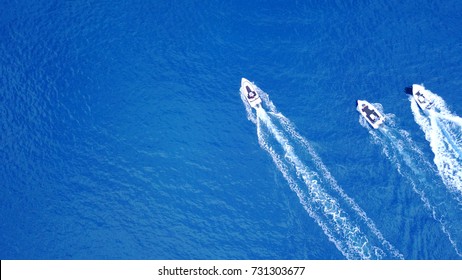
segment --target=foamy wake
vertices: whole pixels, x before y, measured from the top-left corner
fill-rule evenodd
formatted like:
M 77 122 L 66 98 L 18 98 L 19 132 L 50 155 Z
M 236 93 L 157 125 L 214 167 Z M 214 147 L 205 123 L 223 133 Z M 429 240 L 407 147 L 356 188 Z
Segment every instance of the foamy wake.
M 308 213 L 322 229 L 328 238 L 347 259 L 375 259 L 392 258 L 402 259 L 403 257 L 383 236 L 363 210 L 349 197 L 345 193 L 338 185 L 310 144 L 306 139 L 300 136 L 288 119 L 278 112 L 266 93 L 257 88 L 265 106 L 269 109 L 269 114 L 261 107 L 256 110 L 257 135 L 261 147 L 269 153 L 278 169 L 289 184 L 290 188 L 297 194 L 300 202 Z M 313 165 L 308 164 L 306 160 L 315 163 Z
M 433 167 L 431 163 L 426 160 L 423 153 L 414 142 L 407 131 L 396 128 L 389 120 L 394 120 L 389 114 L 386 123 L 377 130 L 371 128 L 361 116 L 360 124 L 367 128 L 372 138 L 373 142 L 381 147 L 384 154 L 395 166 L 398 172 L 409 182 L 412 187 L 414 192 L 419 195 L 421 200 L 433 219 L 439 223 L 442 231 L 447 237 L 458 256 L 462 256 L 460 249 L 462 238 L 462 226 L 458 224 L 461 217 L 457 202 L 452 200 L 451 196 L 440 182 L 436 171 Z
M 445 184 L 451 191 L 456 192 L 460 201 L 462 193 L 462 119 L 450 112 L 442 98 L 435 94 L 427 90 L 427 95 L 434 100 L 434 108 L 429 111 L 426 115 L 420 110 L 417 104 L 412 97 L 410 98 L 411 106 L 415 121 L 421 128 L 434 154 L 434 162 Z

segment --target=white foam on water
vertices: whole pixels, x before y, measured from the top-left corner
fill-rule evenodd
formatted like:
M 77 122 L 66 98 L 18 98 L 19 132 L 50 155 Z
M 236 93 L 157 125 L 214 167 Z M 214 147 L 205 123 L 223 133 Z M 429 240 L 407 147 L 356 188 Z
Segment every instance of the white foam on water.
M 458 200 L 461 201 L 462 189 L 462 128 L 460 125 L 460 118 L 451 114 L 441 97 L 428 91 L 427 93 L 434 101 L 434 111 L 430 110 L 427 115 L 422 112 L 413 98 L 410 98 L 412 112 L 415 120 L 425 134 L 425 138 L 429 143 L 434 155 L 434 162 L 446 186 L 452 191 L 457 193 Z M 446 122 L 451 120 L 451 124 Z
M 277 117 L 278 112 L 267 93 L 256 87 L 257 92 L 262 100 L 262 105 L 269 109 L 269 114 L 261 107 L 256 109 L 257 113 L 256 119 L 258 139 L 261 147 L 270 154 L 276 166 L 288 183 L 290 187 L 297 195 L 301 203 L 307 212 L 323 230 L 328 238 L 347 259 L 376 259 L 391 258 L 403 259 L 402 255 L 385 239 L 365 213 L 338 185 L 310 144 L 296 132 L 292 124 L 281 114 Z M 311 170 L 297 154 L 293 145 L 306 150 L 317 167 L 316 170 Z M 343 209 L 337 199 L 343 200 L 348 209 Z M 275 140 L 278 144 L 279 149 L 269 143 Z M 334 190 L 334 196 L 327 191 L 324 187 Z M 351 214 L 360 216 L 352 220 Z M 280 122 L 280 126 L 274 123 L 273 119 Z M 355 221 L 359 220 L 364 220 L 359 224 Z M 248 103 L 243 99 L 244 104 Z M 360 228 L 366 224 L 365 228 Z
M 303 206 L 306 211 L 315 221 L 322 229 L 330 241 L 334 243 L 338 250 L 347 258 L 349 258 L 348 249 L 340 242 L 334 237 L 334 235 L 329 228 L 312 208 L 304 192 L 300 188 L 298 184 L 296 179 L 291 175 L 287 166 L 278 154 L 268 143 L 266 139 L 267 135 L 263 134 L 261 127 L 260 122 L 261 121 L 257 120 L 257 134 L 259 143 L 261 147 L 269 153 L 272 158 L 274 163 L 285 179 L 288 183 L 291 190 L 295 192 L 300 202 Z
M 363 221 L 369 229 L 381 243 L 384 247 L 393 257 L 402 259 L 403 257 L 399 251 L 393 247 L 393 245 L 386 240 L 376 226 L 374 222 L 370 219 L 362 208 L 350 197 L 349 197 L 339 185 L 335 179 L 328 170 L 308 140 L 301 136 L 296 130 L 293 124 L 281 113 L 277 111 L 275 106 L 273 105 L 270 114 L 276 117 L 280 121 L 284 128 L 295 142 L 300 145 L 308 152 L 325 182 L 326 182 L 326 186 L 335 191 L 351 208 Z
M 294 150 L 288 138 L 274 124 L 271 119 L 263 108 L 257 108 L 257 132 L 260 145 L 270 154 L 279 170 L 288 182 L 291 188 L 297 195 L 300 201 L 310 216 L 320 225 L 324 232 L 344 256 L 348 259 L 382 259 L 385 255 L 383 250 L 373 245 L 371 245 L 367 237 L 361 230 L 358 225 L 353 224 L 346 213 L 340 206 L 337 200 L 326 192 L 323 187 L 319 184 L 318 178 L 318 174 L 310 170 L 306 166 L 294 152 Z M 263 133 L 261 127 L 262 122 L 268 132 L 283 148 L 284 154 L 280 155 L 269 145 L 265 138 L 269 136 Z M 304 185 L 308 191 L 307 193 L 300 188 L 300 184 Z M 288 169 L 287 165 L 293 166 L 295 174 Z
M 453 115 L 449 113 L 442 112 L 442 113 L 435 112 L 439 118 L 448 120 L 448 121 L 452 122 L 456 125 L 457 125 L 459 129 L 462 128 L 462 118 Z
M 440 194 L 446 190 L 438 182 L 438 175 L 431 163 L 426 160 L 423 153 L 414 142 L 407 131 L 398 129 L 391 125 L 387 122 L 376 130 L 367 125 L 360 124 L 367 128 L 372 138 L 373 143 L 378 144 L 382 149 L 384 154 L 395 166 L 397 170 L 411 185 L 415 193 L 418 194 L 421 200 L 435 221 L 439 223 L 442 231 L 447 237 L 458 256 L 462 256 L 458 243 L 462 237 L 462 228 L 457 229 L 459 216 L 457 206 L 454 202 L 446 200 L 447 196 Z
M 429 116 L 431 120 L 435 121 L 438 127 L 444 135 L 444 139 L 449 148 L 455 152 L 455 157 L 462 160 L 462 126 L 460 118 L 455 116 L 447 116 L 446 114 L 438 113 L 433 111 L 429 111 Z

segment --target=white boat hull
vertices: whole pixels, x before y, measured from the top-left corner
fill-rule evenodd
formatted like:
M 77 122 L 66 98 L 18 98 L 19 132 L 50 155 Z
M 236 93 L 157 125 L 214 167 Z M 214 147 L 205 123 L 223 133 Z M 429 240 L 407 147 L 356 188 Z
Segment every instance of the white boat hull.
M 242 78 L 240 91 L 241 93 L 245 98 L 251 107 L 255 108 L 259 107 L 261 103 L 261 99 L 258 94 L 256 88 L 256 86 L 248 80 L 244 78 Z
M 357 106 L 356 108 L 358 112 L 362 115 L 371 126 L 375 129 L 379 128 L 381 124 L 383 124 L 385 118 L 377 109 L 377 108 L 368 102 L 364 100 L 357 100 Z
M 412 94 L 414 99 L 417 103 L 420 108 L 425 112 L 433 107 L 433 100 L 430 99 L 427 92 L 423 86 L 415 84 L 413 84 L 412 87 Z

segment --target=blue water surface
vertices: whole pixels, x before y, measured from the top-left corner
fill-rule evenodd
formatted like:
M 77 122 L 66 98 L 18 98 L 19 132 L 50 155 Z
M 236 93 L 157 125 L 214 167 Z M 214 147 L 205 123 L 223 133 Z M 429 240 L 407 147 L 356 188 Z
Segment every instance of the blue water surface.
M 444 99 L 454 114 L 462 115 L 462 2 L 453 0 L 447 1 L 187 1 L 169 0 L 147 1 L 1 1 L 0 3 L 0 212 L 0 259 L 347 259 L 306 211 L 269 155 L 259 144 L 255 124 L 249 121 L 239 91 L 241 77 L 246 77 L 267 93 L 280 112 L 294 124 L 298 133 L 307 139 L 344 192 L 360 206 L 389 243 L 406 259 L 458 259 L 462 258 L 405 176 L 373 140 L 368 130 L 359 123 L 354 103 L 359 98 L 382 104 L 384 112 L 394 114 L 395 127 L 407 132 L 428 162 L 433 163 L 434 155 L 424 134 L 415 121 L 404 88 L 414 83 L 421 84 Z M 457 244 L 462 243 L 456 224 L 448 224 Z M 425 172 L 434 175 L 435 184 L 446 191 L 436 169 Z M 450 215 L 462 217 L 461 203 L 454 199 L 457 209 Z M 426 189 L 426 195 L 432 197 L 433 191 Z

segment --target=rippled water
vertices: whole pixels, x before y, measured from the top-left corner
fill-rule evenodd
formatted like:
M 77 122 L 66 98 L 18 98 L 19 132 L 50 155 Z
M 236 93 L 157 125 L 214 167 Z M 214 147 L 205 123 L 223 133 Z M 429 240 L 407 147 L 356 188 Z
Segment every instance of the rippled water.
M 453 116 L 462 116 L 462 61 L 461 6 L 458 1 L 431 2 L 403 1 L 263 1 L 20 1 L 2 3 L 0 11 L 0 179 L 2 190 L 0 197 L 0 259 L 328 259 L 365 258 L 340 244 L 359 244 L 366 239 L 385 252 L 384 258 L 395 258 L 393 249 L 405 259 L 461 259 L 454 245 L 460 244 L 461 203 L 439 171 L 435 153 L 403 89 L 414 83 L 422 84 L 443 99 Z M 336 183 L 344 195 L 334 190 L 327 193 L 344 213 L 347 222 L 324 220 L 340 225 L 339 233 L 357 224 L 362 232 L 348 237 L 358 243 L 348 243 L 342 234 L 335 235 L 336 243 L 306 210 L 270 154 L 262 147 L 258 132 L 239 96 L 240 78 L 245 76 L 266 92 L 297 134 L 306 140 L 327 172 L 309 169 L 325 180 Z M 394 115 L 391 135 L 372 130 L 359 124 L 355 104 L 358 98 L 381 104 L 385 113 Z M 399 149 L 399 144 L 388 139 L 390 135 L 412 140 L 415 149 Z M 295 154 L 304 164 L 313 160 L 298 141 Z M 406 155 L 430 165 L 423 169 L 408 164 Z M 447 207 L 431 208 L 422 198 L 422 191 L 432 206 L 437 207 L 444 197 L 451 199 Z M 266 130 L 270 145 L 283 154 L 276 139 Z M 291 175 L 306 192 L 307 188 L 294 170 Z M 368 218 L 361 217 L 346 197 L 351 199 Z M 335 211 L 334 204 L 319 204 Z M 450 219 L 440 220 L 446 210 Z M 294 161 L 286 159 L 288 169 Z M 367 226 L 370 220 L 377 231 Z M 415 179 L 416 170 L 423 172 Z

